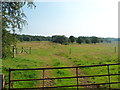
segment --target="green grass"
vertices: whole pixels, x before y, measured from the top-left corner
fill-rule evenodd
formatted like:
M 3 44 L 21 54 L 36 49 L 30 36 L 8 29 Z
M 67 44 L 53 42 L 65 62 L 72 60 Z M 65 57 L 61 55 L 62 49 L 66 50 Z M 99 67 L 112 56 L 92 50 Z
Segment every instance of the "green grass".
M 32 54 L 27 54 L 25 53 L 21 54 L 17 54 L 15 58 L 6 58 L 2 60 L 2 65 L 3 63 L 2 69 L 3 67 L 3 73 L 4 73 L 6 77 L 5 78 L 6 82 L 8 82 L 8 68 L 32 68 L 53 67 L 70 66 L 87 65 L 104 64 L 117 63 L 118 61 L 118 53 L 114 51 L 115 45 L 117 48 L 117 44 L 115 43 L 109 43 L 91 44 L 82 44 L 80 45 L 75 43 L 73 44 L 67 45 L 63 45 L 47 42 L 21 42 L 23 43 L 18 43 L 17 47 L 19 48 L 19 52 L 20 52 L 20 48 L 23 47 L 27 48 L 29 51 L 29 47 L 33 48 L 32 49 Z M 12 75 L 13 79 L 26 79 L 41 78 L 42 73 L 39 71 L 29 71 L 25 72 L 22 71 L 18 72 L 13 72 Z M 54 77 L 75 76 L 75 73 L 71 70 L 66 69 L 62 69 L 60 70 L 56 70 L 50 71 L 50 73 L 46 71 L 46 77 Z M 107 72 L 106 67 L 95 67 L 93 68 L 86 68 L 80 69 L 84 74 L 85 75 L 103 74 L 107 74 Z M 13 83 L 14 87 L 35 87 L 40 85 L 40 82 L 36 81 L 31 81 L 33 82 L 26 82 L 28 83 L 21 82 Z M 67 79 L 65 80 L 55 80 L 54 82 L 54 86 L 60 85 L 69 85 L 76 84 L 76 80 L 74 79 Z M 89 82 L 94 83 L 107 82 L 107 77 L 101 77 L 97 78 L 88 78 Z M 118 66 L 110 66 L 110 73 L 118 73 Z M 111 81 L 116 81 L 118 80 L 117 77 L 113 76 L 111 78 Z M 110 85 L 114 88 L 118 88 L 118 84 L 112 84 L 114 85 Z M 108 85 L 104 85 L 103 87 L 108 87 Z M 70 54 L 70 50 L 71 48 L 71 52 Z
M 56 77 L 69 77 L 73 75 L 74 74 L 67 69 L 56 69 L 54 70 L 53 70 L 55 78 Z M 55 82 L 55 86 L 59 86 L 68 85 L 75 85 L 76 84 L 76 80 L 74 79 L 56 79 Z M 53 66 L 56 66 L 54 67 L 59 66 L 60 67 L 61 66 L 65 66 L 64 63 L 59 62 L 61 61 L 56 60 L 53 62 Z
M 17 57 L 15 58 L 7 58 L 3 60 L 3 65 L 2 70 L 5 75 L 5 80 L 8 84 L 8 69 L 11 68 L 17 69 L 22 68 L 34 68 L 38 65 L 37 64 L 32 58 L 32 60 L 23 58 L 19 58 Z M 34 71 L 34 74 L 33 71 L 27 71 L 27 74 L 26 71 L 14 71 L 11 73 L 12 77 L 13 80 L 18 79 L 28 79 L 37 78 L 39 74 L 39 72 Z M 34 84 L 38 82 L 34 81 L 32 82 L 24 83 L 20 82 L 14 83 L 14 87 L 16 88 L 17 87 L 31 87 L 29 86 L 33 84 L 34 85 L 36 85 Z

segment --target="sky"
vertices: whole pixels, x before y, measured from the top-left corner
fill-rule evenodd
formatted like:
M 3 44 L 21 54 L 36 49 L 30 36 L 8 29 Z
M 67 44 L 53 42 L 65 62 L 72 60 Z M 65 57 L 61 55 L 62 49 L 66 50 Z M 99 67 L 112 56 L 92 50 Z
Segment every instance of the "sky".
M 118 37 L 118 1 L 120 0 L 35 0 L 36 9 L 29 9 L 25 7 L 23 9 L 26 14 L 27 18 L 28 25 L 24 27 L 24 28 L 20 34 L 35 35 L 47 36 L 58 35 L 64 35 L 68 37 L 72 35 L 76 37 L 81 36 L 88 36 L 107 37 L 114 37 L 114 38 Z

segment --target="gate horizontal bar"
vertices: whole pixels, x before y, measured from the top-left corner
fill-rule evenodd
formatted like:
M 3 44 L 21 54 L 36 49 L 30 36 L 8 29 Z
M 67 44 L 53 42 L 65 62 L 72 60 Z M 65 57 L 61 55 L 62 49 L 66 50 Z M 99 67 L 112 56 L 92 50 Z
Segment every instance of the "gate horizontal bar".
M 74 77 L 62 77 L 54 78 L 50 78 L 38 79 L 27 79 L 15 80 L 11 80 L 11 82 L 22 81 L 28 81 L 41 80 L 46 80 L 59 79 L 64 79 L 73 78 L 77 78 L 77 76 L 72 76 Z M 78 78 L 93 77 L 98 77 L 103 76 L 107 76 L 120 75 L 120 74 L 108 74 L 110 75 L 106 74 L 108 75 L 98 75 L 86 76 L 78 76 Z
M 103 83 L 93 84 L 89 84 L 79 85 L 78 86 L 88 86 L 95 85 L 99 85 L 112 84 L 120 83 L 120 82 L 113 82 L 109 83 Z M 69 85 L 65 86 L 58 86 L 48 87 L 44 87 L 44 89 L 51 88 L 55 88 L 68 87 L 76 87 L 77 85 Z M 43 89 L 43 87 L 38 87 L 36 88 L 12 88 L 9 90 L 17 90 L 26 89 L 24 90 L 29 89 Z

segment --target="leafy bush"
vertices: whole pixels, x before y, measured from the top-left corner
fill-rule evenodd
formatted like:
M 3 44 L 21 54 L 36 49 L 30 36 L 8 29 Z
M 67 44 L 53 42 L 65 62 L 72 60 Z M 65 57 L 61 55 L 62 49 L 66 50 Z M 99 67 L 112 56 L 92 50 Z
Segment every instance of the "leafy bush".
M 10 34 L 10 32 L 5 30 L 3 30 L 2 35 L 2 56 L 3 58 L 8 56 L 12 56 L 12 52 L 11 48 L 12 46 L 10 45 L 16 45 L 17 40 L 14 35 L 15 34 Z

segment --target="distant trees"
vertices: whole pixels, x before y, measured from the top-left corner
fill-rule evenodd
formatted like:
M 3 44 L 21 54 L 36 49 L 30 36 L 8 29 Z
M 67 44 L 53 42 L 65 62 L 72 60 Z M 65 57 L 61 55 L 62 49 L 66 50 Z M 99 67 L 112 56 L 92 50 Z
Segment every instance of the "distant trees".
M 52 39 L 52 37 L 39 36 L 35 36 L 27 35 L 16 35 L 16 38 L 22 42 L 23 41 L 51 41 Z
M 103 40 L 101 39 L 98 40 L 100 41 L 98 42 L 103 43 Z
M 69 39 L 69 40 L 71 43 L 75 42 L 75 37 L 74 36 L 70 36 Z
M 63 35 L 63 36 L 58 35 L 54 35 L 53 37 L 52 35 L 52 42 L 57 43 L 63 44 L 66 45 L 68 44 L 68 38 Z
M 80 44 L 83 43 L 83 39 L 80 37 L 78 37 L 76 41 L 76 42 Z
M 91 43 L 95 44 L 98 43 L 103 42 L 103 40 L 99 38 L 94 36 L 90 37 L 87 37 L 79 36 L 76 41 L 76 42 L 80 44 L 83 43 L 90 44 Z
M 86 44 L 92 43 L 91 42 L 90 38 L 86 38 L 85 41 Z
M 47 36 L 48 37 L 43 36 L 39 36 L 25 35 L 16 35 L 16 37 L 19 41 L 23 42 L 21 41 L 50 41 L 54 43 L 67 44 L 76 42 L 76 43 L 80 44 L 84 43 L 88 44 L 93 43 L 93 44 L 106 42 L 106 43 L 110 43 L 112 39 L 113 40 L 117 40 L 115 39 L 111 38 L 113 39 L 107 38 L 99 38 L 94 36 L 90 37 L 80 36 L 77 38 L 73 36 L 68 37 L 70 38 L 63 36 L 65 35 L 55 35 L 51 37 Z
M 91 42 L 95 44 L 95 43 L 99 43 L 99 38 L 94 36 L 95 37 L 91 37 Z

